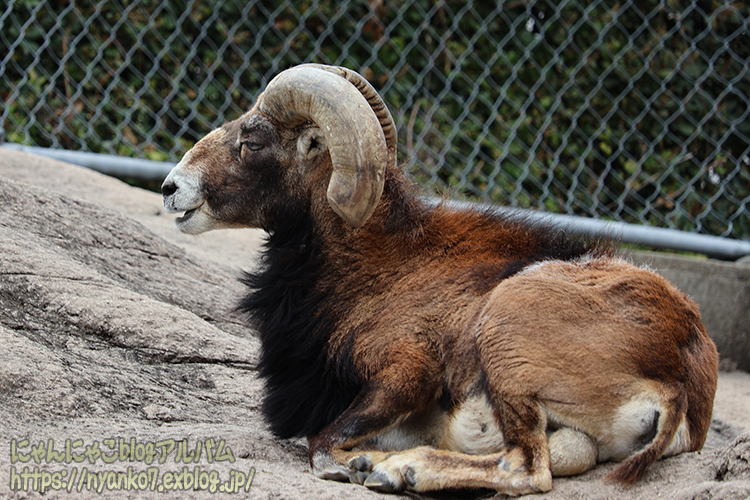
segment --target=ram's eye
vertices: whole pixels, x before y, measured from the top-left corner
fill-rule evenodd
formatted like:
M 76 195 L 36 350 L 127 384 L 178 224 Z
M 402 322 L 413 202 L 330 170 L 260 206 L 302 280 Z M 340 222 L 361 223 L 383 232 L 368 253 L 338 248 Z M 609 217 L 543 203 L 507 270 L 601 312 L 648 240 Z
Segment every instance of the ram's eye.
M 261 150 L 265 147 L 264 145 L 248 141 L 242 143 L 242 147 L 247 149 L 250 151 L 256 152 Z

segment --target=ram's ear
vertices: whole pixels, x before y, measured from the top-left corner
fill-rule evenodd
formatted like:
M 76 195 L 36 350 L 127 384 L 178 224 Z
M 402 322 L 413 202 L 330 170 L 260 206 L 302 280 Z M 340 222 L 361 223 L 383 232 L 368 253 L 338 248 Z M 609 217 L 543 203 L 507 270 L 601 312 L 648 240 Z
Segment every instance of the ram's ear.
M 309 160 L 328 150 L 325 137 L 322 131 L 317 127 L 313 127 L 305 130 L 299 136 L 297 144 L 298 148 L 298 151 L 302 157 Z

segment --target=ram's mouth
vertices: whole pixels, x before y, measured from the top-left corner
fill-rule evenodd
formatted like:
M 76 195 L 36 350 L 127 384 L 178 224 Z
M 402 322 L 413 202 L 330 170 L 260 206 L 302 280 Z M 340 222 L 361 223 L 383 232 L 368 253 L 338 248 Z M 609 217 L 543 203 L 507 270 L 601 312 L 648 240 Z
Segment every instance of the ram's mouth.
M 217 227 L 217 221 L 211 214 L 205 203 L 193 208 L 185 211 L 183 215 L 175 219 L 175 227 L 181 232 L 196 235 L 208 231 Z
M 183 216 L 179 217 L 176 218 L 176 223 L 181 225 L 189 221 L 200 207 L 196 207 L 198 208 L 191 209 L 186 211 Z

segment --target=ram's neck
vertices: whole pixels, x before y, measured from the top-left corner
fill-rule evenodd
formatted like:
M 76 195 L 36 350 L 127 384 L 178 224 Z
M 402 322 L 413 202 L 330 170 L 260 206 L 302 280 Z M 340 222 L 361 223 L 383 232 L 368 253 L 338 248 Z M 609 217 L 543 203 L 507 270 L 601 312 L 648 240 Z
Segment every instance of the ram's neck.
M 450 202 L 434 204 L 415 195 L 410 185 L 399 175 L 388 176 L 381 202 L 371 219 L 361 229 L 352 229 L 336 217 L 318 226 L 325 229 L 320 232 L 322 248 L 333 264 L 330 272 L 354 273 L 360 277 L 376 276 L 380 273 L 394 275 L 414 272 L 414 264 L 445 264 L 440 273 L 478 273 L 478 280 L 489 286 L 532 263 L 548 259 L 571 260 L 593 251 L 606 252 L 610 249 L 602 242 L 569 237 L 557 228 L 538 223 L 518 215 L 502 215 L 489 209 L 454 208 Z M 484 279 L 487 273 L 496 276 L 494 280 Z

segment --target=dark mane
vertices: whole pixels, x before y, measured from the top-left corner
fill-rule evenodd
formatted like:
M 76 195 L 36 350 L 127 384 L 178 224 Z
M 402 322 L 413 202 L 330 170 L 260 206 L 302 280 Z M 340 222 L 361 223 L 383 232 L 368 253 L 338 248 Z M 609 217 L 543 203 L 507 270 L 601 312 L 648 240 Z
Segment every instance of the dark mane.
M 311 218 L 306 213 L 284 229 L 274 232 L 266 242 L 262 265 L 259 271 L 245 274 L 241 281 L 251 290 L 241 302 L 238 309 L 251 315 L 259 332 L 262 345 L 259 367 L 261 376 L 265 379 L 266 391 L 262 411 L 274 434 L 283 438 L 311 436 L 318 433 L 348 407 L 362 386 L 347 357 L 333 361 L 327 358 L 326 341 L 337 326 L 337 318 L 322 314 L 327 299 L 314 289 L 320 278 L 322 257 Z
M 478 259 L 475 268 L 477 289 L 487 291 L 505 279 L 536 263 L 548 260 L 570 261 L 589 256 L 594 257 L 613 256 L 617 253 L 616 241 L 607 234 L 586 235 L 573 231 L 548 219 L 535 217 L 526 212 L 482 205 L 455 204 L 449 201 L 442 201 L 433 208 L 440 220 L 433 225 L 439 228 L 453 227 L 449 230 L 460 237 L 460 243 L 439 240 L 448 231 L 441 231 L 440 236 L 433 244 L 458 246 L 464 242 L 469 242 L 471 246 L 464 260 Z M 484 253 L 484 259 L 477 257 Z
M 589 235 L 578 233 L 562 225 L 554 224 L 550 218 L 533 218 L 528 214 L 518 211 L 510 210 L 499 214 L 495 211 L 491 216 L 501 220 L 516 230 L 528 233 L 533 238 L 534 244 L 529 250 L 524 259 L 529 264 L 546 260 L 553 260 L 570 261 L 586 256 L 614 256 L 617 251 L 616 239 L 612 236 L 604 233 Z

